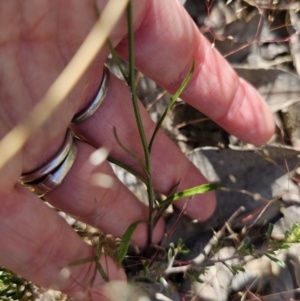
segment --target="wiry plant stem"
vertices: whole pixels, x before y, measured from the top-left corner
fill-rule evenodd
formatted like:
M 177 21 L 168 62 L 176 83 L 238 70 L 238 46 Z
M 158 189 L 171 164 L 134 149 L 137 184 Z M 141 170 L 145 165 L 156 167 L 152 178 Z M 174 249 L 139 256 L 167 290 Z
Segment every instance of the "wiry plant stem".
M 131 92 L 132 99 L 135 117 L 137 124 L 141 141 L 142 143 L 145 159 L 145 163 L 148 174 L 146 180 L 149 208 L 148 233 L 148 242 L 150 243 L 151 241 L 153 225 L 153 215 L 154 199 L 154 195 L 151 174 L 151 165 L 150 154 L 141 118 L 139 109 L 135 84 L 135 79 L 134 56 L 134 43 L 133 24 L 132 19 L 133 21 L 132 8 L 132 1 L 129 1 L 127 9 L 128 27 L 129 51 L 129 84 Z

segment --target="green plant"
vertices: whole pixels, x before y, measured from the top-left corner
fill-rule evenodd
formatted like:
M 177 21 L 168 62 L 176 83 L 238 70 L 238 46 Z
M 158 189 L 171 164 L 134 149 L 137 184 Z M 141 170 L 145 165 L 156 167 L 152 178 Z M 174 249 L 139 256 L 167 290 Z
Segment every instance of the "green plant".
M 191 188 L 180 192 L 176 192 L 178 184 L 173 189 L 170 195 L 164 201 L 158 202 L 155 198 L 155 194 L 152 182 L 153 175 L 151 168 L 151 159 L 150 154 L 157 134 L 167 114 L 185 88 L 188 84 L 193 74 L 194 68 L 194 59 L 186 77 L 178 90 L 171 99 L 169 104 L 165 110 L 157 124 L 149 142 L 147 141 L 144 130 L 139 109 L 137 95 L 135 79 L 134 48 L 134 43 L 132 7 L 131 1 L 129 1 L 127 10 L 128 28 L 129 52 L 129 75 L 127 76 L 121 65 L 117 55 L 114 50 L 109 39 L 108 44 L 114 60 L 130 89 L 132 97 L 132 104 L 139 134 L 144 153 L 143 159 L 137 157 L 136 155 L 123 145 L 118 136 L 116 127 L 114 130 L 114 136 L 120 147 L 140 165 L 145 175 L 141 175 L 125 164 L 111 157 L 108 158 L 110 162 L 119 166 L 131 173 L 145 183 L 147 191 L 149 211 L 148 224 L 148 242 L 151 243 L 152 232 L 155 224 L 169 205 L 178 200 L 183 198 L 192 197 L 197 194 L 201 194 L 223 187 L 219 184 L 206 184 Z M 132 235 L 137 226 L 142 221 L 136 221 L 126 230 L 120 242 L 116 247 L 115 252 L 108 254 L 113 257 L 117 263 L 121 264 L 127 253 Z M 105 243 L 101 242 L 97 246 L 96 253 L 94 256 L 72 262 L 70 265 L 84 264 L 90 262 L 94 262 L 98 270 L 106 282 L 109 280 L 101 266 L 99 260 L 102 251 L 105 251 Z M 172 248 L 175 254 L 185 252 L 181 241 L 176 248 Z M 154 217 L 154 211 L 158 212 Z M 96 9 L 98 16 L 99 11 Z
M 28 281 L 11 272 L 6 269 L 0 267 L 0 300 L 6 301 L 13 300 L 33 300 L 31 282 Z
M 146 185 L 147 190 L 149 211 L 148 226 L 148 234 L 149 244 L 152 236 L 153 227 L 155 223 L 162 214 L 165 209 L 172 203 L 180 199 L 204 193 L 222 187 L 220 184 L 205 184 L 176 193 L 178 184 L 173 189 L 171 194 L 163 202 L 156 202 L 152 181 L 153 176 L 151 168 L 151 159 L 150 154 L 157 134 L 167 114 L 185 88 L 188 84 L 193 74 L 194 68 L 194 59 L 192 65 L 186 77 L 178 90 L 173 97 L 159 120 L 151 137 L 149 142 L 147 141 L 144 130 L 139 109 L 136 89 L 135 84 L 134 44 L 134 37 L 132 19 L 133 21 L 132 12 L 132 4 L 129 0 L 127 11 L 128 27 L 129 53 L 129 75 L 124 77 L 124 79 L 128 84 L 131 91 L 133 108 L 142 146 L 144 153 L 144 160 L 136 157 L 136 155 L 126 148 L 118 138 L 117 133 L 117 129 L 114 130 L 115 137 L 121 148 L 138 162 L 145 174 L 145 176 L 139 175 L 135 172 L 132 173 L 143 181 Z M 111 158 L 111 162 L 112 162 L 126 169 L 127 171 L 132 172 L 132 169 L 128 166 Z M 115 52 L 112 47 L 110 47 L 117 64 L 120 66 Z M 154 218 L 154 210 L 158 210 L 158 214 Z M 121 67 L 122 75 L 124 72 Z

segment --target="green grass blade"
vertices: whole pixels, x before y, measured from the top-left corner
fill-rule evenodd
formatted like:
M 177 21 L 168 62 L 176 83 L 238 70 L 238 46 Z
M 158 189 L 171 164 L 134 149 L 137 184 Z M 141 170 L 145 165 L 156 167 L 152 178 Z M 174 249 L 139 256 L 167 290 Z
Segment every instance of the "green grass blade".
M 167 199 L 160 203 L 162 206 L 167 205 L 178 200 L 183 199 L 181 198 L 191 197 L 195 195 L 201 194 L 224 187 L 224 185 L 211 183 L 209 184 L 205 184 L 188 189 L 185 190 L 175 194 L 167 198 Z
M 145 154 L 146 162 L 150 160 L 147 141 L 146 138 L 140 113 L 139 108 L 136 89 L 135 84 L 135 75 L 134 52 L 134 39 L 133 22 L 132 1 L 129 1 L 128 3 L 127 14 L 128 23 L 129 57 L 129 86 L 131 91 L 133 107 L 136 121 L 138 127 L 139 133 L 143 148 Z M 146 165 L 148 166 L 147 162 Z
M 267 253 L 264 254 L 264 255 L 274 262 L 277 263 L 280 267 L 285 268 L 286 266 L 285 262 Z
M 117 134 L 116 128 L 114 126 L 113 131 L 114 135 L 117 142 L 122 149 L 139 164 L 147 176 L 149 177 L 149 174 L 147 169 L 144 163 L 131 151 L 123 145 L 119 138 Z
M 193 60 L 192 65 L 190 69 L 188 74 L 182 83 L 180 87 L 172 98 L 163 114 L 157 124 L 154 131 L 152 136 L 150 140 L 149 147 L 149 151 L 150 153 L 156 136 L 166 116 L 178 98 L 186 87 L 190 80 L 192 76 L 193 75 L 195 62 L 193 58 Z
M 168 208 L 169 204 L 161 205 L 162 203 L 161 201 L 158 206 L 158 209 L 154 219 L 154 226 L 162 216 L 166 209 Z M 172 196 L 176 193 L 181 181 L 181 179 L 179 179 L 179 181 L 175 184 L 170 193 L 167 197 Z
M 181 179 L 179 179 L 179 181 L 175 184 L 170 193 L 169 196 L 173 196 L 175 193 L 176 195 L 176 193 L 181 182 Z
M 132 1 L 130 0 L 127 7 L 128 35 L 129 53 L 129 84 L 131 92 L 134 112 L 141 141 L 144 153 L 145 159 L 145 163 L 148 177 L 146 181 L 149 211 L 148 226 L 148 234 L 149 244 L 151 241 L 153 225 L 153 221 L 154 193 L 151 175 L 151 161 L 150 154 L 146 137 L 142 122 L 141 117 L 135 84 L 135 76 L 134 53 L 134 39 L 133 20 L 133 16 Z
M 134 232 L 137 227 L 142 221 L 136 221 L 130 225 L 122 237 L 122 239 L 121 243 L 118 248 L 116 252 L 116 260 L 120 265 L 126 255 L 130 244 L 131 238 Z
M 82 259 L 76 260 L 70 263 L 69 266 L 75 266 L 83 264 L 94 261 L 94 260 L 98 258 L 95 256 L 91 256 L 93 257 L 90 257 Z
M 146 182 L 146 179 L 141 176 L 140 174 L 130 167 L 122 162 L 108 155 L 107 160 L 110 162 L 122 168 L 130 173 L 140 180 L 144 183 Z
M 96 263 L 96 267 L 99 272 L 104 280 L 107 282 L 109 282 L 109 279 L 102 266 L 98 261 L 94 262 Z

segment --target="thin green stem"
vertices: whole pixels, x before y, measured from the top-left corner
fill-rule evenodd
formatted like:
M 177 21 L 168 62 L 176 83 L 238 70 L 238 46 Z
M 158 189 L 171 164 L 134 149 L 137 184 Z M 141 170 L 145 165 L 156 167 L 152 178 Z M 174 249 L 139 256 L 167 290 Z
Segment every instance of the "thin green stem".
M 121 64 L 119 57 L 116 52 L 112 44 L 110 39 L 108 39 L 107 42 L 109 48 L 114 62 L 115 62 L 119 69 L 122 75 L 124 80 L 125 80 L 127 84 L 128 82 L 128 78 L 124 70 L 124 69 Z
M 129 80 L 132 99 L 135 116 L 144 152 L 145 160 L 145 164 L 149 175 L 146 180 L 147 192 L 148 195 L 149 209 L 148 238 L 149 243 L 151 240 L 153 225 L 153 217 L 154 195 L 152 182 L 151 175 L 151 165 L 150 154 L 140 114 L 138 103 L 135 82 L 134 54 L 134 39 L 132 7 L 132 1 L 129 1 L 127 9 L 128 27 L 129 51 Z
M 115 126 L 113 130 L 115 138 L 120 147 L 131 157 L 138 163 L 146 175 L 149 177 L 150 175 L 144 163 L 131 151 L 123 145 L 118 136 L 116 130 Z
M 150 140 L 149 147 L 149 151 L 150 153 L 156 136 L 166 116 L 178 98 L 186 87 L 190 80 L 193 74 L 194 70 L 194 64 L 195 66 L 194 58 L 190 69 L 188 74 L 175 94 L 172 98 L 163 114 L 158 122 L 156 126 L 153 134 Z
M 107 160 L 110 162 L 122 168 L 130 173 L 140 180 L 144 183 L 146 183 L 146 179 L 141 176 L 140 174 L 130 167 L 122 162 L 108 155 Z

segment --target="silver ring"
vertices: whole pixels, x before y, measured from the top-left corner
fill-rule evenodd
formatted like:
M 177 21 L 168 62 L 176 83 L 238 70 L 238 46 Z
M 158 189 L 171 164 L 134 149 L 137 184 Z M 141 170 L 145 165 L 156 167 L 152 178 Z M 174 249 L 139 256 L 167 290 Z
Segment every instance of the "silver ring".
M 60 152 L 49 164 L 48 162 L 47 166 L 56 166 L 51 170 L 49 170 L 45 175 L 45 173 L 41 176 L 32 180 L 28 181 L 24 181 L 24 174 L 19 180 L 20 183 L 31 191 L 38 195 L 39 197 L 43 197 L 47 192 L 51 191 L 61 184 L 67 174 L 71 168 L 76 158 L 77 150 L 76 141 L 72 137 L 72 142 L 67 153 L 67 154 L 57 167 L 53 162 L 58 162 L 58 156 L 62 153 Z M 27 178 L 33 179 L 32 176 Z M 68 131 L 67 136 L 70 135 Z M 32 174 L 37 172 L 35 170 Z M 40 170 L 44 168 L 42 167 Z M 29 175 L 31 174 L 26 174 Z
M 95 113 L 103 101 L 106 95 L 108 88 L 109 84 L 110 74 L 109 70 L 105 65 L 104 67 L 102 80 L 97 94 L 93 101 L 84 109 L 75 115 L 72 120 L 71 123 L 79 123 L 87 119 Z
M 32 172 L 28 173 L 22 174 L 19 180 L 21 182 L 25 182 L 25 183 L 34 181 L 46 175 L 51 171 L 58 167 L 64 160 L 67 156 L 70 151 L 73 141 L 73 137 L 72 132 L 68 129 L 64 143 L 62 147 L 56 155 L 51 161 L 40 168 Z

